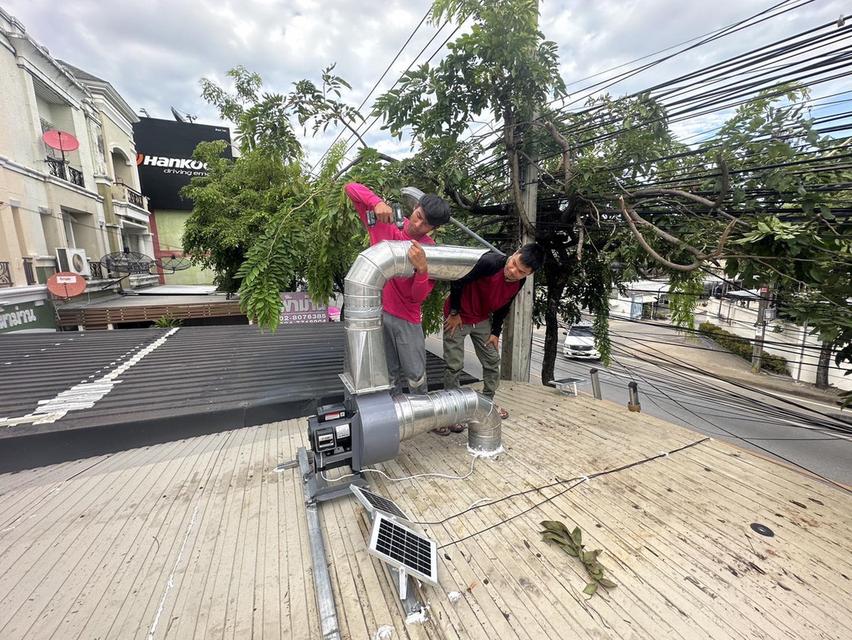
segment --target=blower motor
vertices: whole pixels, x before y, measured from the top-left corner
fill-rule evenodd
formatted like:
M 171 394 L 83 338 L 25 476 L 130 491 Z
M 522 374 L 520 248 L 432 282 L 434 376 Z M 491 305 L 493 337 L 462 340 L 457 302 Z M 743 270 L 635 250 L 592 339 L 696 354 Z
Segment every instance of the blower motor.
M 400 443 L 399 421 L 390 392 L 378 392 L 359 396 L 347 396 L 343 403 L 317 406 L 316 414 L 308 418 L 308 439 L 314 458 L 315 471 L 322 471 L 348 465 L 356 473 L 368 465 L 392 459 L 398 455 Z

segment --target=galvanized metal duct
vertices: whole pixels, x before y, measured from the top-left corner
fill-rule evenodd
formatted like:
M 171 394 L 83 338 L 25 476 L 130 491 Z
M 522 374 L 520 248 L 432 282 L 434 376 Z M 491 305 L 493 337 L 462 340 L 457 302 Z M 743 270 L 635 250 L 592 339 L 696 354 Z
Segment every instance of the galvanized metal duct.
M 411 243 L 407 241 L 385 241 L 372 246 L 359 254 L 346 276 L 344 298 L 345 303 L 346 355 L 343 380 L 350 394 L 357 395 L 385 390 L 391 387 L 387 370 L 381 325 L 381 291 L 387 280 L 393 277 L 410 277 L 415 272 L 407 256 Z M 485 249 L 443 245 L 423 247 L 428 262 L 430 278 L 438 280 L 456 280 L 467 274 L 486 251 Z
M 361 413 L 361 450 L 356 453 L 357 464 L 368 464 L 396 457 L 400 441 L 426 431 L 459 423 L 468 423 L 468 447 L 474 452 L 492 454 L 501 450 L 501 421 L 498 410 L 492 401 L 471 389 L 457 389 L 391 398 L 378 392 L 387 391 L 391 387 L 386 364 L 382 331 L 381 300 L 382 289 L 388 278 L 412 276 L 414 270 L 407 257 L 411 243 L 385 241 L 371 247 L 360 254 L 347 275 L 345 282 L 345 325 L 347 336 L 346 370 L 342 378 L 350 394 L 356 397 Z M 456 246 L 424 246 L 431 279 L 456 280 L 467 274 L 486 251 L 482 249 Z M 398 425 L 399 439 L 390 434 L 395 421 Z M 396 420 L 392 418 L 390 399 Z
M 468 423 L 468 446 L 474 453 L 493 453 L 499 450 L 501 445 L 501 420 L 498 409 L 491 400 L 471 389 L 465 388 L 433 392 L 423 395 L 401 395 L 393 398 L 394 406 L 399 424 L 399 437 L 400 441 L 410 438 L 427 431 L 460 423 Z

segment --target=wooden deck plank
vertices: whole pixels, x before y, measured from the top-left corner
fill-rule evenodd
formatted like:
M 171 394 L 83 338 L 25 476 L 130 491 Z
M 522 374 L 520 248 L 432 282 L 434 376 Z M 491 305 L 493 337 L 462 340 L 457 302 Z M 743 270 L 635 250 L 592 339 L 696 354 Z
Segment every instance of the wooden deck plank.
M 147 478 L 138 477 L 133 478 L 139 488 L 122 506 L 121 511 L 111 516 L 107 525 L 100 532 L 93 535 L 90 547 L 71 570 L 50 604 L 56 613 L 35 622 L 36 627 L 42 630 L 53 629 L 53 637 L 78 637 L 88 617 L 76 615 L 80 611 L 93 611 L 111 583 L 117 568 L 122 566 L 124 558 L 139 544 L 147 546 L 153 543 L 153 539 L 139 540 L 140 526 L 150 515 L 152 505 L 156 505 L 155 511 L 161 510 L 166 513 L 174 508 L 174 502 L 158 499 L 164 493 L 180 482 L 181 491 L 193 491 L 195 486 L 186 486 L 192 482 L 188 465 L 196 466 L 198 460 L 205 456 L 208 443 L 202 440 L 193 443 L 188 442 L 186 447 L 175 447 L 173 460 L 169 467 L 152 466 Z M 60 616 L 60 604 L 71 596 L 72 600 L 64 614 Z M 79 540 L 74 551 L 80 552 Z
M 195 533 L 191 535 L 182 566 L 177 568 L 179 572 L 177 588 L 174 599 L 169 603 L 170 613 L 163 629 L 168 631 L 176 637 L 199 637 L 204 632 L 210 612 L 208 608 L 211 592 L 215 587 L 210 580 L 217 558 L 217 543 L 226 513 L 225 506 L 238 465 L 239 455 L 251 431 L 244 429 L 217 435 L 215 455 L 208 474 L 198 485 L 200 494 L 197 505 Z M 137 582 L 133 591 L 141 591 L 142 585 Z M 141 570 L 136 581 L 145 580 Z
M 120 467 L 121 461 L 117 459 L 104 461 L 98 469 L 98 474 L 82 474 L 77 482 L 66 482 L 62 473 L 63 481 L 54 484 L 54 488 L 46 493 L 41 499 L 26 503 L 25 509 L 18 514 L 14 522 L 5 527 L 0 538 L 0 579 L 9 571 L 10 567 L 19 562 L 22 555 L 31 546 L 37 546 L 51 543 L 42 535 L 36 535 L 51 523 L 59 521 L 83 505 L 88 504 L 107 492 L 111 487 L 102 481 L 102 476 Z M 146 456 L 145 452 L 136 452 L 135 456 Z M 69 490 L 71 486 L 75 487 L 73 493 Z M 22 543 L 25 547 L 22 551 Z M 53 531 L 58 534 L 58 530 Z
M 395 602 L 394 595 L 382 584 L 383 576 L 379 573 L 384 570 L 382 564 L 368 555 L 366 548 L 366 538 L 359 525 L 361 515 L 354 499 L 346 499 L 324 504 L 322 508 L 324 517 L 333 518 L 336 526 L 340 528 L 342 547 L 337 552 L 329 549 L 337 558 L 340 552 L 350 559 L 351 576 L 365 620 L 367 637 L 373 638 L 380 627 L 389 626 L 393 628 L 395 638 L 419 638 L 426 637 L 416 629 L 412 629 L 411 635 L 404 622 L 402 607 Z M 373 593 L 377 596 L 373 598 L 362 598 L 363 593 Z M 350 626 L 350 634 L 355 636 Z
M 852 497 L 836 488 L 716 439 L 665 458 L 595 479 L 557 496 L 565 484 L 483 507 L 440 525 L 419 524 L 426 535 L 446 545 L 552 498 L 549 502 L 488 531 L 439 550 L 440 588 L 419 588 L 429 607 L 427 624 L 407 624 L 384 564 L 367 554 L 368 516 L 352 498 L 322 505 L 320 511 L 343 638 L 373 638 L 382 624 L 393 627 L 393 637 L 410 640 L 526 638 L 672 638 L 844 639 L 852 635 Z M 319 635 L 301 477 L 298 471 L 273 472 L 276 463 L 291 459 L 306 441 L 303 418 L 0 476 L 0 581 L 1 638 L 146 638 L 159 612 L 154 638 L 311 638 Z M 586 397 L 568 398 L 546 388 L 505 383 L 497 398 L 513 414 L 504 424 L 505 455 L 478 463 L 465 481 L 429 477 L 396 482 L 371 473 L 371 484 L 421 522 L 442 520 L 483 497 L 500 497 L 555 481 L 615 467 L 701 439 L 688 429 Z M 394 478 L 434 472 L 463 476 L 471 467 L 464 436 L 424 434 L 404 443 L 399 458 L 377 466 Z M 619 587 L 588 599 L 580 593 L 587 579 L 581 565 L 538 537 L 539 521 L 549 517 L 582 527 L 587 548 L 603 548 L 602 561 Z M 776 534 L 765 539 L 747 528 L 751 522 L 765 522 Z M 452 590 L 463 594 L 455 603 L 447 597 Z
M 453 609 L 443 609 L 449 615 L 460 613 L 469 615 L 460 615 L 454 619 L 454 626 L 462 628 L 465 633 L 462 637 L 478 638 L 529 637 L 520 635 L 523 630 L 518 631 L 503 614 L 499 599 L 488 597 L 484 598 L 470 597 L 477 590 L 487 590 L 487 583 L 483 584 L 483 577 L 474 572 L 466 562 L 455 562 L 452 557 L 439 552 L 439 574 L 445 576 L 439 580 L 445 594 L 454 591 L 466 594 Z M 430 520 L 439 518 L 441 512 L 435 497 L 442 494 L 432 491 L 418 493 L 414 496 L 410 495 L 393 493 L 384 481 L 376 478 L 377 486 L 382 488 L 383 495 L 394 496 L 409 514 L 419 514 L 425 519 Z M 413 474 L 408 466 L 395 461 L 382 466 L 397 477 Z M 453 532 L 453 525 L 441 525 L 444 531 Z M 434 533 L 427 529 L 425 533 L 428 537 L 435 538 Z M 442 594 L 435 597 L 440 600 L 447 596 Z
M 262 471 L 262 503 L 260 509 L 261 523 L 258 542 L 258 551 L 256 559 L 258 580 L 255 585 L 255 601 L 254 622 L 255 636 L 266 640 L 280 639 L 284 622 L 282 615 L 281 602 L 285 592 L 282 583 L 286 581 L 286 572 L 282 576 L 280 556 L 282 552 L 279 531 L 279 517 L 280 511 L 278 502 L 281 492 L 279 484 L 279 473 L 274 469 L 282 460 L 280 445 L 281 422 L 270 425 L 265 444 L 264 463 Z
M 94 540 L 95 533 L 101 531 L 140 486 L 133 481 L 137 471 L 134 465 L 123 467 L 116 465 L 81 478 L 81 482 L 64 484 L 62 490 L 34 508 L 32 515 L 26 519 L 33 523 L 18 540 L 20 544 L 8 547 L 3 560 L 12 563 L 12 567 L 5 567 L 0 608 L 6 617 L 0 630 L 0 635 L 24 635 L 45 607 L 53 607 L 53 599 L 62 583 L 68 578 L 82 551 L 87 550 Z M 37 599 L 33 597 L 37 592 L 50 597 Z M 38 535 L 39 527 L 49 535 Z M 165 462 L 166 466 L 176 466 L 175 462 Z M 25 571 L 19 571 L 18 567 L 26 567 Z
M 668 506 L 667 512 L 676 509 L 682 500 L 693 501 L 704 496 L 700 492 L 685 495 L 678 489 L 673 490 L 670 485 L 663 488 L 663 493 L 659 494 L 660 503 Z M 701 520 L 704 514 L 722 512 L 729 517 L 730 505 L 691 504 L 689 509 L 683 512 L 683 517 L 690 517 L 694 520 Z M 643 480 L 642 485 L 635 484 L 631 485 L 628 481 L 624 481 L 622 495 L 626 495 L 632 492 L 636 493 L 639 485 L 644 490 L 653 484 L 655 476 L 649 476 L 649 480 Z M 678 454 L 684 457 L 694 457 L 705 454 L 716 446 L 718 442 L 714 441 L 709 445 L 705 445 L 700 448 L 688 450 Z M 749 549 L 744 547 L 748 542 L 742 538 L 733 537 L 733 547 L 742 546 L 742 555 L 749 555 Z M 675 487 L 681 487 L 691 482 L 694 478 L 680 477 L 672 480 L 669 484 Z M 810 611 L 818 618 L 825 614 L 820 613 L 821 602 L 812 600 Z M 723 532 L 715 518 L 707 521 L 708 530 L 713 531 L 713 524 Z M 722 544 L 718 549 L 719 557 L 723 557 L 730 554 Z M 613 476 L 604 480 L 611 482 L 618 482 L 618 476 Z M 677 519 L 668 519 L 667 526 L 680 521 Z M 797 621 L 803 617 L 799 611 L 794 615 Z M 691 562 L 697 562 L 698 558 L 687 556 Z M 751 611 L 748 607 L 743 607 L 747 614 Z M 778 588 L 779 584 L 773 583 L 771 587 Z M 750 585 L 749 591 L 754 591 L 754 585 Z M 608 500 L 605 504 L 610 505 L 614 501 Z M 704 463 L 699 468 L 704 473 Z M 688 541 L 683 544 L 688 549 Z M 772 595 L 767 596 L 771 601 Z M 672 492 L 666 495 L 665 491 Z M 745 602 L 749 602 L 746 597 Z
M 319 617 L 313 585 L 313 573 L 307 529 L 304 489 L 300 473 L 296 469 L 287 474 L 291 481 L 285 484 L 285 507 L 286 521 L 281 523 L 288 538 L 288 554 L 289 568 L 288 573 L 290 601 L 290 613 L 289 637 L 297 640 L 319 628 Z M 295 459 L 298 448 L 306 446 L 303 433 L 306 420 L 293 420 L 288 423 L 289 454 L 286 459 Z
M 527 581 L 543 582 L 553 594 L 560 606 L 561 614 L 554 613 L 554 619 L 566 619 L 576 634 L 578 627 L 593 637 L 599 627 L 615 635 L 627 636 L 634 629 L 645 625 L 650 629 L 660 628 L 659 620 L 644 613 L 653 610 L 645 607 L 634 610 L 640 614 L 638 620 L 626 609 L 619 609 L 618 604 L 606 599 L 595 600 L 595 604 L 601 603 L 603 611 L 596 611 L 581 591 L 585 586 L 587 578 L 579 565 L 567 560 L 567 556 L 557 558 L 562 562 L 553 562 L 548 557 L 551 550 L 539 537 L 538 531 L 542 528 L 537 524 L 544 516 L 533 512 L 531 518 L 535 523 L 534 529 L 526 528 L 510 520 L 500 532 L 512 551 L 525 560 L 529 574 Z M 477 510 L 481 515 L 478 530 L 510 516 L 541 501 L 545 495 L 552 496 L 555 492 L 538 492 Z M 493 489 L 501 480 L 506 481 L 508 471 L 498 465 L 484 461 L 478 465 L 473 477 L 479 481 L 473 486 L 479 486 L 482 493 L 466 495 L 465 502 L 472 504 L 484 495 L 498 497 L 511 493 L 504 490 L 495 493 Z M 502 532 L 513 532 L 507 535 Z
M 507 553 L 496 554 L 506 574 L 513 577 L 524 592 L 530 595 L 530 610 L 542 615 L 548 621 L 568 621 L 574 637 L 594 637 L 580 619 L 565 604 L 565 600 L 581 600 L 579 590 L 570 588 L 571 578 L 554 570 L 537 555 L 535 541 L 537 535 L 516 527 L 514 522 L 509 522 L 501 532 L 500 543 L 505 546 Z M 493 461 L 483 459 L 478 461 L 469 482 L 444 483 L 443 490 L 464 498 L 465 503 L 472 504 L 481 499 L 502 477 L 491 468 L 496 466 Z M 499 505 L 471 511 L 470 521 L 473 529 L 480 530 L 506 515 Z M 410 442 L 422 456 L 438 454 L 438 450 L 447 445 L 435 438 L 420 437 Z M 448 466 L 448 472 L 463 476 L 468 470 L 468 460 L 460 460 L 455 456 L 445 456 L 444 461 Z M 550 624 L 548 632 L 551 637 L 561 637 L 563 630 Z M 495 555 L 489 545 L 480 545 L 479 552 Z M 451 547 L 446 547 L 443 553 L 454 553 Z M 575 584 L 579 584 L 577 574 L 573 576 Z M 582 616 L 587 617 L 590 613 L 584 612 Z
M 531 539 L 537 543 L 537 533 L 540 528 L 537 522 L 555 505 L 549 505 L 537 513 L 541 514 L 537 517 L 533 514 L 513 522 L 525 523 L 525 526 L 519 525 L 519 537 L 526 539 Z M 498 543 L 500 537 L 499 533 L 500 529 L 495 529 L 484 534 L 478 542 L 470 541 L 461 543 L 470 547 L 472 553 L 476 553 L 477 543 L 483 550 Z M 521 510 L 520 506 L 512 509 L 511 513 L 501 513 L 501 507 L 491 507 L 487 509 L 494 509 L 494 514 L 489 520 L 482 523 L 487 526 Z M 570 563 L 566 563 L 565 556 L 558 555 L 550 558 L 570 567 Z M 503 464 L 500 472 L 504 474 L 511 474 L 510 466 Z M 542 552 L 545 557 L 553 553 L 553 549 L 542 546 Z M 579 585 L 582 589 L 585 585 L 585 578 L 578 575 L 581 580 Z M 511 545 L 507 545 L 505 549 L 506 553 L 512 553 Z M 486 527 L 479 525 L 474 530 L 481 530 Z M 583 604 L 583 599 L 578 599 L 582 608 Z M 582 615 L 583 609 L 578 612 Z M 511 523 L 505 526 L 512 526 Z
M 233 631 L 231 624 L 233 620 L 232 611 L 236 598 L 236 591 L 232 592 L 232 580 L 235 569 L 239 564 L 241 559 L 239 537 L 247 471 L 251 462 L 253 450 L 261 430 L 252 429 L 247 434 L 235 458 L 233 471 L 229 484 L 223 488 L 226 492 L 223 510 L 223 518 L 221 526 L 217 533 L 215 556 L 209 582 L 209 597 L 205 598 L 204 610 L 206 608 L 204 631 L 195 635 L 207 638 L 225 638 L 228 633 Z

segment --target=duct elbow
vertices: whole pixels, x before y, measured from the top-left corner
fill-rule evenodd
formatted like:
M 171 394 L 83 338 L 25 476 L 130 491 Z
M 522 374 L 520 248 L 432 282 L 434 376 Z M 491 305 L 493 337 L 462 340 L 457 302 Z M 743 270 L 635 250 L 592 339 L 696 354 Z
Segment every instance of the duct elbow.
M 468 444 L 470 451 L 478 455 L 492 455 L 501 452 L 501 419 L 497 408 L 491 399 L 481 395 L 472 389 L 464 388 L 432 392 L 425 395 L 407 395 L 394 397 L 394 402 L 399 428 L 399 440 L 405 440 L 427 431 L 460 423 L 468 423 Z
M 474 414 L 468 424 L 468 447 L 471 452 L 477 455 L 494 455 L 502 451 L 501 441 L 502 437 L 502 420 L 497 406 L 490 398 L 477 394 L 478 400 Z

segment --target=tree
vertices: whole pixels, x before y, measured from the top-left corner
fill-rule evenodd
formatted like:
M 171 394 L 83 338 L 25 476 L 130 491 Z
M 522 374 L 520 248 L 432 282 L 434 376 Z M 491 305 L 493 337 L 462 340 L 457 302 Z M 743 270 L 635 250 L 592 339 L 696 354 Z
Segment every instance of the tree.
M 357 254 L 366 244 L 356 217 L 347 214 L 339 171 L 343 153 L 342 144 L 330 151 L 317 176 L 311 176 L 303 165 L 303 149 L 295 129 L 298 125 L 315 133 L 336 122 L 350 128 L 362 118 L 359 113 L 339 100 L 347 82 L 332 73 L 333 65 L 323 70 L 320 89 L 308 80 L 297 81 L 289 94 L 264 92 L 261 77 L 238 66 L 227 73 L 234 83 L 233 93 L 204 78 L 202 82 L 202 96 L 217 107 L 221 117 L 234 123 L 241 155 L 234 160 L 219 158 L 220 143 L 204 143 L 196 151 L 196 157 L 208 162 L 209 175 L 193 179 L 183 192 L 195 203 L 184 233 L 184 246 L 195 262 L 217 271 L 217 282 L 226 292 L 239 290 L 242 309 L 262 326 L 273 329 L 277 326 L 281 304 L 280 292 L 305 285 L 314 299 L 327 301 L 333 292 L 343 292 L 343 277 Z
M 608 299 L 611 289 L 642 275 L 668 275 L 672 281 L 672 313 L 678 324 L 689 325 L 704 271 L 713 265 L 750 286 L 771 283 L 790 315 L 810 313 L 816 333 L 839 349 L 837 359 L 849 358 L 848 297 L 849 231 L 835 216 L 837 185 L 849 182 L 849 171 L 841 162 L 849 143 L 818 136 L 802 108 L 807 96 L 797 87 L 778 86 L 745 103 L 708 143 L 691 147 L 678 143 L 671 132 L 665 107 L 646 92 L 623 98 L 598 97 L 573 114 L 550 109 L 550 102 L 564 94 L 555 47 L 538 29 L 537 3 L 526 0 L 436 0 L 431 19 L 471 20 L 471 31 L 450 44 L 448 56 L 435 66 L 424 65 L 404 75 L 395 88 L 377 99 L 375 110 L 395 137 L 411 130 L 415 155 L 400 162 L 364 148 L 355 161 L 343 167 L 341 148 L 333 150 L 317 178 L 300 168 L 301 152 L 293 122 L 316 131 L 334 121 L 354 130 L 360 116 L 338 100 L 344 82 L 325 69 L 322 89 L 299 82 L 288 96 L 261 93 L 261 79 L 243 70 L 233 70 L 236 94 L 205 84 L 205 95 L 238 125 L 241 150 L 279 160 L 283 167 L 246 163 L 250 177 L 223 165 L 209 182 L 198 182 L 200 200 L 197 251 L 216 265 L 229 260 L 247 309 L 267 326 L 276 324 L 279 289 L 290 281 L 306 282 L 313 296 L 323 297 L 342 288 L 342 278 L 365 239 L 342 194 L 342 181 L 360 178 L 391 199 L 399 187 L 411 183 L 446 194 L 467 223 L 493 241 L 508 246 L 531 234 L 548 249 L 545 267 L 536 277 L 536 318 L 547 326 L 542 380 L 553 379 L 559 320 L 574 322 L 585 308 L 595 314 L 596 340 L 608 359 Z M 525 169 L 535 163 L 540 171 L 536 229 L 532 229 L 522 201 Z M 257 173 L 286 170 L 291 180 L 284 191 L 265 190 Z M 494 136 L 467 134 L 470 121 L 491 116 Z M 426 304 L 428 322 L 437 326 L 440 300 L 437 293 Z M 440 230 L 445 242 L 466 242 L 453 228 Z M 229 218 L 245 210 L 256 212 L 237 225 Z M 237 202 L 243 183 L 249 187 L 242 206 Z M 238 272 L 232 268 L 241 255 L 246 258 Z M 214 219 L 220 209 L 227 220 Z

